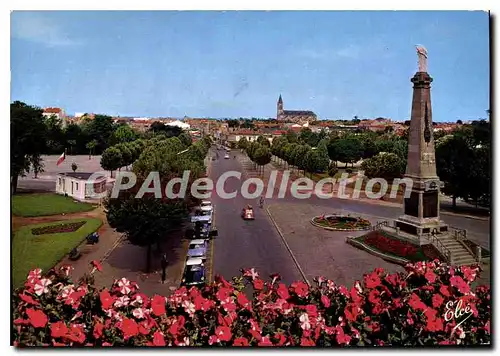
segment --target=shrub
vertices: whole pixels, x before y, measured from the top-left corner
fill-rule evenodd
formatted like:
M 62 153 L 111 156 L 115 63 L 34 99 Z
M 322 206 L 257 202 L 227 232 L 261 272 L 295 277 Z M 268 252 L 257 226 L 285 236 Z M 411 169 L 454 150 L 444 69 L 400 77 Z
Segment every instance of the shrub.
M 330 177 L 334 177 L 338 172 L 338 168 L 332 163 L 332 165 L 331 163 L 328 169 L 328 176 Z
M 15 292 L 13 302 L 13 339 L 16 346 L 283 346 L 376 346 L 469 345 L 490 344 L 490 291 L 488 287 L 477 287 L 472 294 L 471 285 L 478 275 L 478 267 L 454 267 L 432 262 L 407 265 L 405 272 L 388 274 L 378 267 L 350 289 L 320 277 L 312 288 L 303 282 L 296 282 L 288 286 L 280 282 L 279 276 L 273 275 L 271 281 L 264 282 L 254 269 L 244 271 L 243 276 L 229 282 L 218 276 L 215 282 L 203 288 L 179 288 L 168 298 L 157 295 L 149 297 L 141 293 L 136 284 L 123 278 L 115 282 L 111 288 L 98 291 L 94 286 L 92 273 L 102 268 L 94 261 L 94 271 L 75 285 L 69 278 L 69 266 L 42 278 L 40 270 L 31 271 L 24 288 Z M 451 316 L 459 301 L 463 310 L 467 305 L 473 315 Z M 242 292 L 246 283 L 253 286 L 253 297 L 249 298 Z

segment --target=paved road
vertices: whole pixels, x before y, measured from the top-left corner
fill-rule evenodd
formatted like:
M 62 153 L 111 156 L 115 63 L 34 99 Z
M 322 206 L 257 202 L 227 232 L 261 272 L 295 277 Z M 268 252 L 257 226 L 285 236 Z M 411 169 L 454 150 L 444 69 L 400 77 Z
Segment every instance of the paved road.
M 360 200 L 350 199 L 341 199 L 335 196 L 329 199 L 323 199 L 319 198 L 313 194 L 310 198 L 302 200 L 294 198 L 288 191 L 283 199 L 277 199 L 278 187 L 280 183 L 280 177 L 276 183 L 274 198 L 269 200 L 269 204 L 273 201 L 286 202 L 298 204 L 307 204 L 325 207 L 326 213 L 328 208 L 333 209 L 339 209 L 361 214 L 372 215 L 378 217 L 390 219 L 394 219 L 402 214 L 402 208 L 383 205 L 379 205 L 365 202 Z M 480 220 L 457 215 L 441 214 L 441 219 L 450 226 L 462 229 L 466 229 L 469 238 L 479 243 L 484 247 L 490 248 L 490 221 Z M 233 153 L 242 157 L 239 152 Z M 240 162 L 237 166 L 241 167 Z
M 227 279 L 239 275 L 241 268 L 256 268 L 262 278 L 266 278 L 273 273 L 279 273 L 286 284 L 302 279 L 300 274 L 290 255 L 276 231 L 266 212 L 258 207 L 258 202 L 254 200 L 248 201 L 239 194 L 235 198 L 226 200 L 220 198 L 215 192 L 212 196 L 212 201 L 215 207 L 215 221 L 219 235 L 215 242 L 214 267 L 214 274 L 220 274 Z M 222 154 L 218 154 L 221 158 L 212 162 L 210 177 L 215 181 L 223 173 L 229 171 L 241 171 L 241 167 L 233 158 L 232 153 L 230 159 L 224 159 Z M 254 206 L 256 220 L 252 221 L 245 221 L 241 219 L 240 214 L 242 209 L 247 203 Z M 229 178 L 225 183 L 225 192 L 240 191 L 241 187 L 241 181 L 235 178 Z

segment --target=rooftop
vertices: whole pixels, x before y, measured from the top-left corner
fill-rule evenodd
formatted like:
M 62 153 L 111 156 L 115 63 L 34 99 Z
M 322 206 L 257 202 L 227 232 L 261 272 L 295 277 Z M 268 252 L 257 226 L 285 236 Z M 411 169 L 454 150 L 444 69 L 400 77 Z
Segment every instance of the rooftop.
M 95 173 L 81 172 L 63 172 L 58 174 L 64 176 L 78 179 L 83 180 L 87 180 Z M 100 180 L 105 179 L 107 178 L 103 175 L 102 175 L 98 178 L 93 180 Z

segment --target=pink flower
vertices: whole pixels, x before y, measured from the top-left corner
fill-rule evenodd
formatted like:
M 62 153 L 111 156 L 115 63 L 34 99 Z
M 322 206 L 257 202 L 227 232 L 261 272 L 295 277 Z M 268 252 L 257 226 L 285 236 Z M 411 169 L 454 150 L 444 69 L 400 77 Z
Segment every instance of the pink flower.
M 134 317 L 138 319 L 142 319 L 146 317 L 145 316 L 144 309 L 142 308 L 135 308 L 132 313 Z
M 85 336 L 84 332 L 83 327 L 82 325 L 72 324 L 70 327 L 69 333 L 66 337 L 70 340 L 77 343 L 83 344 L 85 340 Z
M 260 279 L 254 279 L 253 282 L 253 286 L 255 290 L 262 290 L 264 286 L 264 282 Z
M 30 271 L 27 278 L 27 281 L 32 284 L 36 283 L 37 281 L 41 279 L 41 274 L 42 270 L 40 268 L 36 268 L 36 269 Z
M 424 276 L 427 280 L 430 283 L 434 283 L 436 280 L 436 276 L 432 270 L 431 269 L 427 269 L 427 270 L 424 275 Z
M 51 280 L 44 278 L 45 279 L 37 280 L 35 283 L 34 289 L 36 294 L 39 296 L 40 296 L 43 294 L 48 293 L 48 286 L 53 283 L 52 282 Z
M 306 314 L 308 313 L 304 313 L 300 315 L 299 319 L 301 324 L 301 328 L 304 330 L 308 330 L 311 329 L 311 325 L 310 323 L 309 316 Z
M 130 286 L 130 281 L 125 278 L 121 278 L 117 283 L 120 290 L 120 293 L 125 294 L 126 294 L 130 293 L 131 289 Z
M 247 270 L 244 272 L 244 276 L 249 277 L 251 277 L 252 280 L 254 280 L 259 277 L 259 275 L 255 270 L 254 268 L 249 269 L 251 270 Z
M 71 271 L 74 270 L 74 267 L 70 265 L 64 265 L 60 267 L 60 271 L 67 277 L 69 276 Z
M 114 306 L 117 308 L 123 307 L 128 305 L 130 300 L 127 295 L 124 295 L 120 297 L 115 301 Z
M 102 334 L 104 329 L 104 325 L 102 323 L 98 322 L 94 325 L 94 327 L 93 334 L 94 338 L 98 339 L 102 337 Z
M 432 298 L 432 304 L 434 308 L 437 308 L 442 305 L 442 304 L 444 300 L 442 296 L 438 293 L 436 294 L 434 294 Z

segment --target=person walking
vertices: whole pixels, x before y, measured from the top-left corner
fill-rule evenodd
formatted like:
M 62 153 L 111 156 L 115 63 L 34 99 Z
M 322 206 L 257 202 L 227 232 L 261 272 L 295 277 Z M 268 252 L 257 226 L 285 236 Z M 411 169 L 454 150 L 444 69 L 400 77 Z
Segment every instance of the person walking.
M 162 275 L 161 279 L 161 283 L 164 284 L 166 279 L 166 270 L 168 263 L 166 254 L 164 253 L 161 260 Z
M 260 207 L 262 208 L 264 204 L 264 197 L 263 194 L 260 198 L 260 202 L 258 203 L 260 203 Z

